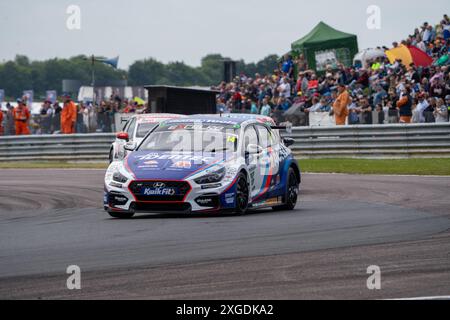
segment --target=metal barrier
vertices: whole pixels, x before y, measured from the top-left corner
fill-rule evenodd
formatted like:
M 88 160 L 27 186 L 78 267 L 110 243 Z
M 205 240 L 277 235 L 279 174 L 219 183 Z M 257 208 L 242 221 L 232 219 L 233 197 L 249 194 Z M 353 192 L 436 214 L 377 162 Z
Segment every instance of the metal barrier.
M 296 142 L 291 148 L 298 158 L 404 158 L 417 157 L 421 158 L 444 157 L 450 157 L 450 122 L 445 124 L 407 125 L 372 125 L 336 127 L 304 127 L 294 128 L 292 133 L 286 135 L 294 138 Z M 80 161 L 107 161 L 111 144 L 114 139 L 114 134 L 77 134 L 75 135 L 45 135 L 10 137 L 0 137 L 0 161 L 40 161 L 57 160 Z
M 375 125 L 365 125 L 338 127 L 321 127 L 295 128 L 289 136 L 295 139 L 296 143 L 292 147 L 293 152 L 300 158 L 404 158 L 415 157 L 419 158 L 450 157 L 450 123 L 443 124 Z
M 44 135 L 22 136 L 12 136 L 0 137 L 0 161 L 46 161 L 53 160 L 76 161 L 107 161 L 111 144 L 115 138 L 115 134 L 76 134 L 74 135 Z

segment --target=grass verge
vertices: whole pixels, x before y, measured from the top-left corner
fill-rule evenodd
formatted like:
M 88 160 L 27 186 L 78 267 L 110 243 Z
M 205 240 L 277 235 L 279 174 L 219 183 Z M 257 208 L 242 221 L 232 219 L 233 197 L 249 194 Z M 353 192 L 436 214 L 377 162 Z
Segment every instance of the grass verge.
M 316 173 L 335 173 L 358 174 L 376 174 L 399 175 L 439 175 L 450 176 L 450 159 L 440 158 L 434 159 L 398 159 L 392 160 L 386 159 L 378 160 L 356 159 L 305 159 L 299 161 L 303 172 Z M 109 164 L 101 162 L 90 163 L 86 162 L 44 161 L 42 162 L 0 162 L 0 169 L 53 169 L 106 169 Z
M 94 163 L 86 162 L 79 162 L 53 161 L 44 161 L 42 162 L 0 162 L 0 169 L 105 169 L 105 171 L 108 167 L 108 162 L 92 162 Z
M 398 175 L 439 175 L 450 176 L 450 159 L 439 158 L 433 159 L 383 159 L 379 160 L 357 159 L 305 159 L 299 161 L 303 172 L 316 173 L 335 173 L 358 174 L 375 174 Z

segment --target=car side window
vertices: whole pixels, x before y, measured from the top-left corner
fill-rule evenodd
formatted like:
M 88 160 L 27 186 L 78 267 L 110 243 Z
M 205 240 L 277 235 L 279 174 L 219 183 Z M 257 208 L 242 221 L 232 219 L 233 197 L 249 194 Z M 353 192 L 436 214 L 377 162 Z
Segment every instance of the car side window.
M 250 126 L 245 129 L 244 138 L 244 151 L 247 151 L 250 144 L 258 145 L 258 138 L 257 133 L 254 127 L 255 126 Z
M 266 149 L 273 146 L 274 144 L 274 140 L 273 133 L 266 127 L 261 125 L 257 125 L 257 130 L 259 138 L 259 146 L 264 149 Z
M 126 131 L 128 134 L 130 139 L 133 139 L 133 137 L 136 125 L 136 119 L 134 119 L 136 118 L 132 119 Z

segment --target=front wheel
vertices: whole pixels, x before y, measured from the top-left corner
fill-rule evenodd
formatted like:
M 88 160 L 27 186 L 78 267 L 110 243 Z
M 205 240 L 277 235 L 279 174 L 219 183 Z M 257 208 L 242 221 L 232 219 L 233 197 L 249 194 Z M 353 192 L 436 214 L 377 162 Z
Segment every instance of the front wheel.
M 293 168 L 291 167 L 288 172 L 288 179 L 286 187 L 285 202 L 286 203 L 282 206 L 272 208 L 276 211 L 280 211 L 285 210 L 287 211 L 294 210 L 296 206 L 298 199 L 299 187 L 299 183 L 297 177 Z
M 114 218 L 121 219 L 131 219 L 134 215 L 134 213 L 130 213 L 126 212 L 122 213 L 120 212 L 112 212 L 108 211 L 109 215 Z
M 238 215 L 242 215 L 246 213 L 248 208 L 249 198 L 249 189 L 247 179 L 245 174 L 241 172 L 238 177 L 237 181 L 236 198 L 236 208 L 235 213 Z

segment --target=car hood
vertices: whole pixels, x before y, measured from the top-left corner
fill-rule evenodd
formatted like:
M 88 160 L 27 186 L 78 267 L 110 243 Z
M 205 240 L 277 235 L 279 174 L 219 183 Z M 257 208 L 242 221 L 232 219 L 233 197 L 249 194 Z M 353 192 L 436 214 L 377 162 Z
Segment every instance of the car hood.
M 206 169 L 232 159 L 234 153 L 223 153 L 181 152 L 138 151 L 130 154 L 125 160 L 127 169 L 134 175 L 137 180 L 183 180 Z

